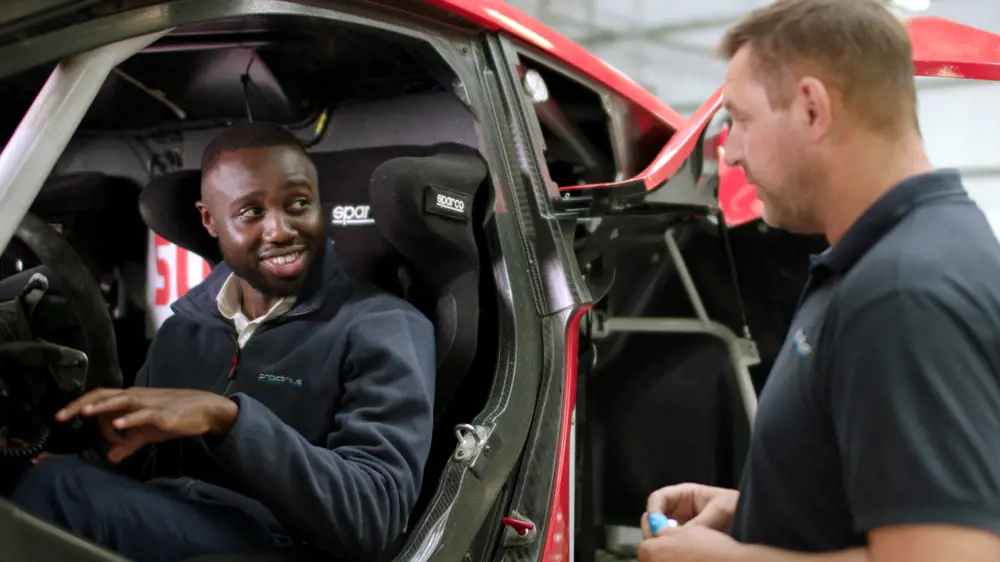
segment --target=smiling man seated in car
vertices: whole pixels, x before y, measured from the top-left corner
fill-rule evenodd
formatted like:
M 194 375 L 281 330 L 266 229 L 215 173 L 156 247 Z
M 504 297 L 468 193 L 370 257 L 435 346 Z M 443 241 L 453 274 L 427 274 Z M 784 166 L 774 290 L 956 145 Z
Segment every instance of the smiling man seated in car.
M 224 261 L 200 284 L 173 305 L 174 315 L 159 329 L 134 388 L 96 390 L 67 405 L 56 417 L 62 423 L 79 416 L 95 419 L 107 447 L 107 463 L 52 456 L 28 470 L 10 500 L 32 513 L 136 560 L 176 560 L 196 554 L 266 550 L 309 542 L 341 559 L 374 560 L 402 533 L 418 494 L 431 440 L 435 369 L 433 328 L 429 321 L 408 303 L 348 278 L 325 235 L 314 164 L 293 135 L 279 127 L 257 123 L 230 127 L 208 145 L 202 163 L 202 199 L 198 205 L 205 228 L 218 240 Z

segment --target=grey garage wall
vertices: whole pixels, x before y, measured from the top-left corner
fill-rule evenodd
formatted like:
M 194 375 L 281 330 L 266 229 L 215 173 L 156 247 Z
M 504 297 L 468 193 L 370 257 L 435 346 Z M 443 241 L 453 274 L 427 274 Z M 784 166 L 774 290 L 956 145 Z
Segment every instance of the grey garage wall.
M 928 151 L 935 165 L 941 167 L 955 167 L 963 172 L 967 189 L 991 220 L 996 230 L 1000 232 L 1000 83 L 934 79 L 921 82 L 924 87 L 919 93 L 920 119 Z

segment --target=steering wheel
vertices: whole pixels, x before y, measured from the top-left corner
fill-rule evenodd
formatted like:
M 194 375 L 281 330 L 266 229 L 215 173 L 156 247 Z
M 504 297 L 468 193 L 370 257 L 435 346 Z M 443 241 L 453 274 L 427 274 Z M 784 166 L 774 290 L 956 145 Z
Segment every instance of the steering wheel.
M 53 277 L 52 283 L 69 306 L 82 333 L 81 349 L 75 350 L 40 340 L 7 342 L 1 346 L 6 353 L 18 353 L 22 361 L 26 360 L 37 367 L 47 361 L 70 361 L 72 367 L 83 370 L 83 388 L 57 388 L 39 387 L 40 382 L 13 369 L 7 377 L 0 377 L 0 394 L 18 399 L 17 392 L 36 394 L 40 392 L 75 395 L 99 387 L 121 388 L 122 376 L 118 361 L 116 341 L 112 320 L 99 288 L 83 261 L 69 243 L 47 223 L 28 212 L 13 235 L 35 255 Z M 31 449 L 43 445 L 48 438 L 48 421 L 42 435 L 30 443 Z M 27 411 L 36 409 L 23 404 L 22 414 L 37 419 L 38 412 Z M 6 449 L 3 456 L 25 456 Z
M 24 244 L 56 277 L 56 283 L 69 302 L 85 336 L 85 348 L 81 350 L 88 356 L 88 364 L 85 391 L 100 387 L 121 387 L 123 378 L 118 361 L 116 339 L 111 317 L 98 286 L 82 259 L 65 239 L 43 220 L 29 212 L 25 216 L 13 236 Z

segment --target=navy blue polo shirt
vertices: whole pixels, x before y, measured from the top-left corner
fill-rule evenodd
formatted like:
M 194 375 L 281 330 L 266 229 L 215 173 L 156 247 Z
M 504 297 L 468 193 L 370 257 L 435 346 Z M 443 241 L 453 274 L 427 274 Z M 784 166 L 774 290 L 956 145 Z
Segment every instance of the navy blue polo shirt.
M 921 523 L 957 524 L 1000 532 L 1000 245 L 980 208 L 969 198 L 956 171 L 946 170 L 911 177 L 886 193 L 857 220 L 838 243 L 814 259 L 798 311 L 762 392 L 732 532 L 737 540 L 806 552 L 832 551 L 866 544 L 866 531 L 886 525 Z

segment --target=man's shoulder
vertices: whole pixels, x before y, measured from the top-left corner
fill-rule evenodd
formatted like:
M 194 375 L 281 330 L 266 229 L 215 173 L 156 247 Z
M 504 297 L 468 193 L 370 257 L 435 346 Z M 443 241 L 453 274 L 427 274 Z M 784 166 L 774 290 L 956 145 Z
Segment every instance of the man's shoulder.
M 839 305 L 862 309 L 884 299 L 931 298 L 949 307 L 965 304 L 979 306 L 1000 305 L 1000 243 L 985 217 L 977 207 L 958 205 L 934 207 L 918 211 L 912 219 L 906 220 L 876 244 L 845 276 L 838 292 Z
M 429 329 L 433 329 L 431 322 L 414 304 L 398 296 L 367 282 L 351 279 L 348 283 L 347 295 L 342 301 L 337 313 L 338 317 L 346 318 L 348 322 L 353 324 L 374 316 L 396 315 L 416 321 L 416 325 Z
M 187 349 L 196 342 L 223 341 L 227 347 L 231 341 L 227 335 L 221 330 L 208 327 L 205 323 L 197 321 L 183 314 L 172 314 L 165 319 L 156 329 L 151 342 L 150 353 L 158 353 L 175 354 L 178 349 Z

